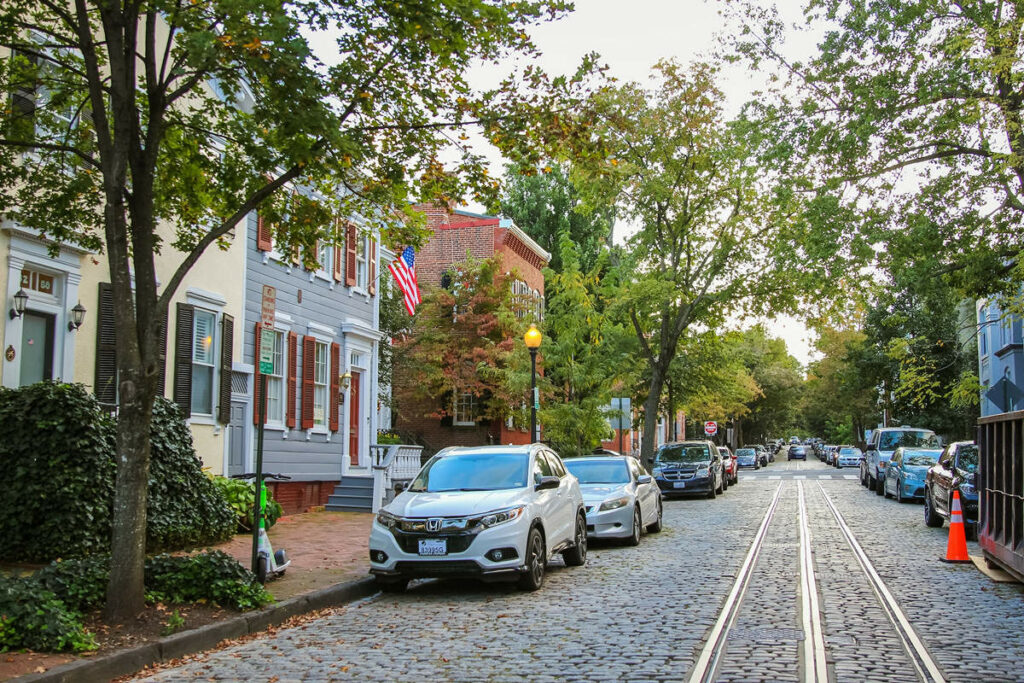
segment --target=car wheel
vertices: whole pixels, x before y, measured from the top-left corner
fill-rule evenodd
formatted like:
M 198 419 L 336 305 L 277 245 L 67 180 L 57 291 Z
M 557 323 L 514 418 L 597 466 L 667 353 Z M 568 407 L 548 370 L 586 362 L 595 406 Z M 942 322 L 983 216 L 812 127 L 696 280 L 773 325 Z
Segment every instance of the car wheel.
M 642 526 L 640 509 L 637 505 L 634 510 L 631 534 L 626 540 L 626 545 L 631 546 L 637 546 L 640 542 L 642 531 Z
M 728 474 L 723 472 L 722 479 L 722 484 L 721 488 L 720 493 L 724 493 L 727 490 L 730 483 L 730 478 Z
M 525 590 L 532 591 L 538 590 L 542 586 L 546 568 L 546 557 L 543 537 L 538 528 L 534 527 L 529 532 L 526 548 L 525 566 L 526 570 L 519 580 L 519 587 Z
M 930 489 L 926 488 L 925 495 L 924 509 L 925 523 L 927 527 L 941 527 L 945 520 L 935 511 L 932 494 Z
M 884 479 L 877 479 L 876 477 L 875 484 L 876 482 L 876 486 L 875 493 L 880 496 L 884 495 L 885 490 L 884 483 Z
M 409 579 L 395 578 L 384 578 L 377 576 L 379 577 L 375 577 L 375 584 L 382 592 L 389 593 L 401 593 L 406 591 L 409 583 Z
M 663 508 L 662 501 L 658 499 L 656 509 L 657 513 L 656 520 L 647 527 L 648 532 L 653 533 L 657 533 L 661 531 L 663 527 Z
M 896 489 L 896 493 L 895 498 L 897 502 L 902 504 L 906 502 L 902 495 L 902 487 L 903 489 L 902 481 L 897 480 Z
M 892 498 L 892 495 L 888 493 L 888 491 L 886 485 L 887 479 L 883 479 L 885 480 L 882 480 L 882 487 L 883 497 L 887 499 Z
M 715 499 L 717 494 L 717 492 L 716 488 L 713 482 L 711 486 L 707 495 L 708 500 L 709 499 Z
M 587 547 L 587 539 L 586 520 L 584 514 L 577 515 L 574 543 L 573 547 L 562 552 L 562 557 L 566 565 L 574 567 L 582 566 L 586 563 Z
M 860 482 L 862 486 L 867 486 L 866 473 L 862 470 L 861 469 L 860 476 Z

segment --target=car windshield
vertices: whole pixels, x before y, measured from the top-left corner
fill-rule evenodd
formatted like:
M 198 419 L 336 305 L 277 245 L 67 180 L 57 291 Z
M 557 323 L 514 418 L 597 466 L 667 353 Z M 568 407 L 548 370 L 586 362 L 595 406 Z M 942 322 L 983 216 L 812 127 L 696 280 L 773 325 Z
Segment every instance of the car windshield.
M 860 449 L 856 448 L 844 448 L 839 451 L 839 455 L 848 455 L 857 456 L 861 455 Z
M 958 464 L 959 468 L 971 473 L 975 472 L 978 464 L 978 448 L 975 444 L 960 449 L 958 453 Z
M 930 447 L 938 445 L 936 436 L 933 431 L 925 430 L 909 430 L 907 431 L 901 431 L 883 432 L 880 436 L 878 449 L 887 451 L 894 450 L 899 447 Z
M 529 456 L 525 453 L 469 453 L 434 457 L 420 472 L 407 490 L 413 492 L 481 491 L 512 489 L 526 487 L 528 478 Z
M 578 480 L 580 484 L 622 484 L 630 481 L 630 474 L 625 461 L 616 459 L 608 460 L 586 460 L 582 461 L 566 460 L 564 465 Z
M 677 446 L 664 446 L 656 455 L 655 462 L 700 462 L 709 460 L 711 457 L 706 447 L 699 445 L 684 446 L 681 445 Z
M 751 448 L 742 448 L 738 449 L 736 453 L 737 457 L 751 456 L 755 456 L 756 454 L 755 450 Z
M 907 466 L 930 466 L 935 464 L 942 451 L 907 451 L 904 455 L 903 464 Z

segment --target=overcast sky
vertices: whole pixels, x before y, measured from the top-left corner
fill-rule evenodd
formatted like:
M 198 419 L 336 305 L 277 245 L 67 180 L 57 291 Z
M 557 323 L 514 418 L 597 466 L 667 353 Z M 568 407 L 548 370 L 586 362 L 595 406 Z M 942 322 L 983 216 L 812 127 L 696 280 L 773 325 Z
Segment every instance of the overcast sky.
M 717 45 L 722 32 L 728 29 L 719 11 L 723 3 L 712 1 L 684 0 L 577 0 L 575 11 L 560 21 L 543 24 L 532 31 L 535 42 L 543 54 L 538 63 L 550 74 L 572 73 L 586 53 L 597 52 L 608 67 L 610 75 L 622 81 L 632 81 L 648 84 L 652 66 L 661 59 L 672 58 L 684 64 L 710 55 Z M 765 322 L 771 334 L 784 339 L 791 354 L 805 366 L 811 356 L 809 333 L 803 324 L 794 318 L 781 317 Z M 761 79 L 739 64 L 724 73 L 720 86 L 726 95 L 728 109 L 735 113 L 761 85 Z M 813 35 L 792 31 L 788 46 L 793 55 L 804 55 L 814 48 Z M 474 74 L 472 80 L 481 85 L 490 85 L 508 71 L 508 65 L 500 67 L 487 67 Z M 799 23 L 802 18 L 799 1 L 779 0 L 780 11 L 787 21 Z

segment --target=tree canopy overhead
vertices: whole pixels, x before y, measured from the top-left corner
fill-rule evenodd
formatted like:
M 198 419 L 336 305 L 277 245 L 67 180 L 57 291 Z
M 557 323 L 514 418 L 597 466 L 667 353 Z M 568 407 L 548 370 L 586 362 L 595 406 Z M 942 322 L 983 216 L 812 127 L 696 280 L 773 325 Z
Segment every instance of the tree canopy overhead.
M 1024 218 L 1024 70 L 1021 4 L 1007 1 L 964 3 L 951 0 L 913 0 L 891 3 L 868 0 L 814 0 L 805 11 L 806 19 L 826 30 L 817 54 L 804 62 L 789 62 L 784 58 L 786 26 L 775 13 L 753 3 L 746 4 L 745 29 L 737 38 L 737 47 L 759 64 L 784 75 L 779 97 L 766 97 L 756 109 L 768 135 L 777 140 L 774 162 L 791 169 L 797 185 L 828 210 L 810 216 L 822 233 L 853 246 L 853 259 L 871 259 L 874 245 L 881 265 L 891 270 L 912 269 L 923 277 L 944 276 L 965 295 L 1015 294 L 1023 280 L 1021 225 Z

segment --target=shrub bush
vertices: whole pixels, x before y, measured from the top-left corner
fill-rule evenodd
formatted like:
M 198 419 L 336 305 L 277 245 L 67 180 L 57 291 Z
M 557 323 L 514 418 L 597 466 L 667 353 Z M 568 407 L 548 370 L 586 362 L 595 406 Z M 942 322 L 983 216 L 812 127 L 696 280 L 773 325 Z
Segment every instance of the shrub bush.
M 251 531 L 252 527 L 255 481 L 234 479 L 218 476 L 214 476 L 211 480 L 224 498 L 234 514 L 236 522 L 236 530 L 240 532 Z M 283 513 L 283 508 L 273 497 L 271 490 L 267 488 L 267 504 L 263 512 L 265 528 L 270 529 Z
M 102 605 L 109 573 L 110 558 L 107 554 L 54 562 L 28 577 L 0 577 L 0 653 L 10 649 L 27 648 L 40 651 L 88 650 L 97 647 L 94 638 L 82 626 L 83 614 Z M 148 599 L 153 602 L 179 603 L 202 602 L 239 610 L 251 609 L 269 603 L 273 597 L 256 581 L 255 576 L 230 556 L 220 550 L 186 556 L 160 555 L 146 559 L 145 580 Z
M 149 475 L 147 512 L 147 550 L 151 552 L 179 549 L 220 542 L 231 537 L 236 529 L 235 517 L 225 498 L 202 471 L 202 464 L 193 447 L 191 433 L 176 404 L 161 397 L 154 403 L 151 439 L 151 459 Z
M 0 516 L 0 536 L 3 540 L 6 560 L 38 562 L 107 552 L 109 548 L 114 481 L 116 474 L 116 424 L 82 385 L 45 382 L 16 389 L 0 388 L 0 422 L 6 430 L 0 445 L 0 470 L 5 473 L 0 489 L 10 514 Z M 219 542 L 234 533 L 236 518 L 220 493 L 204 474 L 191 442 L 191 433 L 174 404 L 160 397 L 154 406 L 147 520 L 147 549 L 152 551 L 181 549 Z
M 271 601 L 272 597 L 256 580 L 255 576 L 230 555 L 221 551 L 211 551 L 187 556 L 159 555 L 146 560 L 145 581 L 148 597 L 154 601 L 170 603 L 199 602 L 205 601 L 243 611 L 261 606 Z
M 0 531 L 6 560 L 35 562 L 107 551 L 109 544 L 114 477 L 115 427 L 112 418 L 101 410 L 95 399 L 82 385 L 44 382 L 16 389 L 0 388 L 0 422 L 4 427 L 4 437 L 0 442 L 0 470 L 4 473 L 0 486 L 8 513 L 0 516 Z
M 0 652 L 24 648 L 40 651 L 82 651 L 96 649 L 94 637 L 83 629 L 81 614 L 71 609 L 53 592 L 45 589 L 31 577 L 25 578 L 8 577 L 0 575 Z

